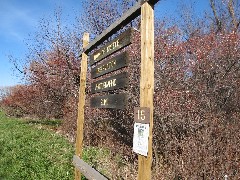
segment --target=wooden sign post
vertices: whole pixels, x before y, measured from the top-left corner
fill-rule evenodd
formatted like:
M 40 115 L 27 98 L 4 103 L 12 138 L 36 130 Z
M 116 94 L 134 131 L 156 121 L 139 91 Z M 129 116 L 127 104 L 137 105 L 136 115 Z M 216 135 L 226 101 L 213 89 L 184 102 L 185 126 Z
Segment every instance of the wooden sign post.
M 88 57 L 87 54 L 83 53 L 82 54 L 81 68 L 80 79 L 79 100 L 78 107 L 78 111 L 77 128 L 77 132 L 76 137 L 77 135 L 76 142 L 76 155 L 81 158 L 82 157 L 83 139 L 84 121 L 84 115 L 85 97 L 86 82 L 87 68 L 87 61 Z M 89 41 L 89 33 L 84 33 L 83 40 L 83 48 L 84 48 L 88 45 Z M 77 180 L 81 179 L 81 175 L 80 171 L 76 168 L 75 169 L 75 180 Z
M 146 107 L 150 108 L 150 122 L 148 146 L 148 155 L 147 157 L 140 155 L 138 157 L 138 180 L 150 180 L 151 178 L 152 153 L 152 140 L 153 118 L 153 103 L 154 81 L 154 13 L 153 6 L 149 2 L 145 2 L 141 8 L 141 68 L 140 91 L 140 107 Z

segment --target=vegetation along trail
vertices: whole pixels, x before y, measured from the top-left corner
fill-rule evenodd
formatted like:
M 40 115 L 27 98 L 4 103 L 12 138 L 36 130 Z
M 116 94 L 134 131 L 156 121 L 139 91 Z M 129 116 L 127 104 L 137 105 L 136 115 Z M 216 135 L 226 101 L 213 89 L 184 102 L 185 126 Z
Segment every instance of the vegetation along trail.
M 24 121 L 12 118 L 6 117 L 3 112 L 0 111 L 0 180 L 27 179 L 27 180 L 34 179 L 73 179 L 72 156 L 74 151 L 72 145 L 65 139 L 59 135 L 54 132 L 42 129 L 41 123 L 35 123 L 28 121 Z

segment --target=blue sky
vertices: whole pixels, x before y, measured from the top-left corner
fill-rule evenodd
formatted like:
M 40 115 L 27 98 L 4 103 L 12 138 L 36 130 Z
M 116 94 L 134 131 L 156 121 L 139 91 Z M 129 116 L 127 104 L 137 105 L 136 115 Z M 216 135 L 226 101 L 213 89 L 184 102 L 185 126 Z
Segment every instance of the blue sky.
M 81 11 L 81 0 L 0 0 L 0 16 L 1 20 L 0 27 L 0 87 L 5 86 L 10 86 L 22 83 L 21 78 L 16 76 L 17 74 L 13 72 L 14 66 L 9 62 L 8 55 L 11 55 L 19 59 L 23 59 L 27 53 L 27 48 L 26 43 L 29 38 L 29 35 L 33 35 L 37 31 L 37 27 L 39 22 L 41 18 L 46 17 L 53 16 L 53 13 L 56 7 L 62 7 L 63 15 L 67 17 L 69 24 L 77 12 Z M 161 0 L 156 6 L 156 15 L 160 17 L 171 17 L 175 15 L 177 11 L 179 4 L 181 0 Z M 196 4 L 196 10 L 199 14 L 203 12 L 201 11 L 206 8 L 208 4 L 208 0 L 198 0 Z M 186 2 L 191 0 L 185 0 Z
M 20 59 L 24 58 L 27 52 L 27 48 L 26 43 L 29 38 L 29 35 L 33 35 L 37 31 L 37 27 L 39 22 L 41 18 L 46 17 L 53 16 L 54 11 L 58 6 L 62 7 L 64 16 L 75 17 L 74 13 L 81 10 L 81 0 L 0 0 L 0 17 L 1 21 L 0 26 L 0 87 L 5 86 L 10 86 L 22 83 L 21 78 L 15 76 L 18 74 L 13 72 L 14 66 L 9 62 L 8 55 L 12 55 L 12 56 Z

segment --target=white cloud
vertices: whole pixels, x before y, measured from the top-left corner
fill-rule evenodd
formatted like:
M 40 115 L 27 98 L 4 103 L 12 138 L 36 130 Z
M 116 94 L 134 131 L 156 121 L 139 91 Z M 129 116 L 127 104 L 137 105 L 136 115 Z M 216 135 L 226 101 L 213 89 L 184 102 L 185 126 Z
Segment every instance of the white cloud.
M 11 30 L 13 31 L 8 32 L 8 34 L 17 40 L 22 41 L 24 40 L 24 36 L 20 33 L 16 31 L 15 31 Z

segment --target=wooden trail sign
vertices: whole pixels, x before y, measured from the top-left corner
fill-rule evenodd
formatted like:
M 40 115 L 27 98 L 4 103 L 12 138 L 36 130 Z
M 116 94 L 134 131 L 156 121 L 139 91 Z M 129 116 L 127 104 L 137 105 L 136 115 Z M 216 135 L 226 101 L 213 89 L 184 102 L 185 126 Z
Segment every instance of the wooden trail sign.
M 127 46 L 132 43 L 132 38 L 131 38 L 134 31 L 134 29 L 133 28 L 129 28 L 129 29 L 122 33 L 121 35 L 109 42 L 98 50 L 93 53 L 90 57 L 90 65 L 93 65 L 98 62 L 112 54 L 117 51 Z
M 120 109 L 124 109 L 127 103 L 127 95 L 122 93 L 123 94 L 114 94 L 102 96 L 99 96 L 91 98 L 90 102 L 90 106 L 93 108 L 109 108 Z
M 91 78 L 96 78 L 101 76 L 110 72 L 112 72 L 121 68 L 128 66 L 129 58 L 129 57 L 127 53 L 128 52 L 124 52 L 119 55 L 114 57 L 107 61 L 106 61 L 99 65 L 93 68 L 92 67 L 91 74 Z
M 154 79 L 154 5 L 160 0 L 138 0 L 137 3 L 126 12 L 105 30 L 89 44 L 88 44 L 86 40 L 83 46 L 82 57 L 81 79 L 79 99 L 78 116 L 77 130 L 76 151 L 77 158 L 81 156 L 82 152 L 83 138 L 84 110 L 85 101 L 86 75 L 87 66 L 86 64 L 87 54 L 110 37 L 112 35 L 125 26 L 138 16 L 141 15 L 141 68 L 140 91 L 140 106 L 149 108 L 149 129 L 148 150 L 147 157 L 139 155 L 138 158 L 138 180 L 151 180 L 152 151 L 152 140 L 153 118 L 153 101 Z M 131 44 L 131 37 L 132 29 L 130 29 L 120 36 L 111 41 L 91 55 L 90 65 L 94 65 L 115 52 Z M 104 108 L 114 108 L 121 109 L 125 108 L 127 100 L 127 94 L 113 94 L 111 95 L 100 96 L 91 98 L 90 103 L 91 107 Z M 76 167 L 75 180 L 80 179 L 81 175 L 79 170 L 84 171 L 83 174 L 89 175 L 89 179 L 97 179 L 91 175 L 94 174 L 99 175 L 93 170 L 80 161 L 77 160 L 75 155 L 74 163 Z M 110 68 L 106 65 L 102 64 L 102 69 L 105 69 L 100 73 L 96 73 L 92 72 L 92 79 L 115 70 Z M 97 66 L 101 69 L 101 64 Z M 130 36 L 127 32 L 130 31 Z M 87 168 L 80 168 L 84 166 Z
M 126 72 L 124 72 L 117 75 L 95 82 L 91 84 L 91 92 L 93 93 L 106 91 L 120 89 L 120 88 L 124 88 L 128 87 L 128 81 L 129 83 L 128 77 L 128 73 Z

